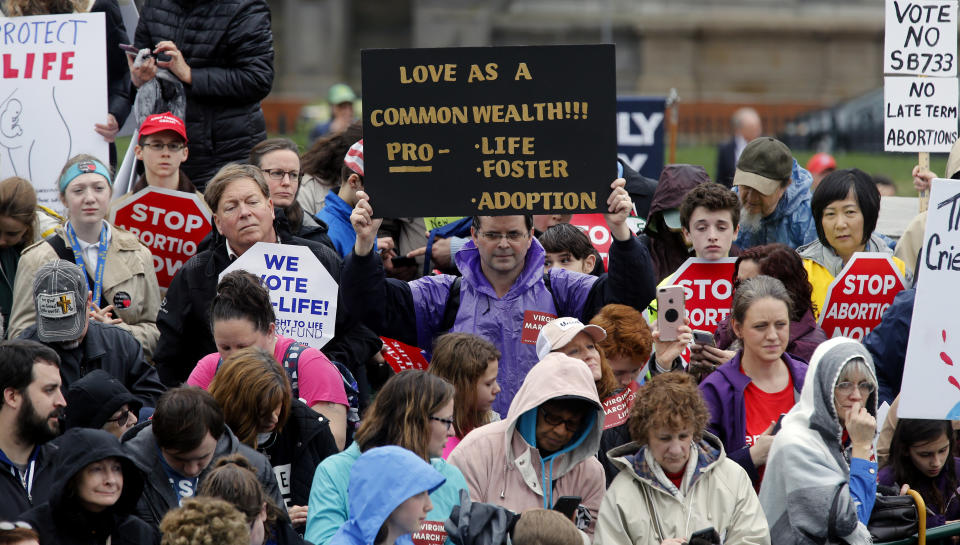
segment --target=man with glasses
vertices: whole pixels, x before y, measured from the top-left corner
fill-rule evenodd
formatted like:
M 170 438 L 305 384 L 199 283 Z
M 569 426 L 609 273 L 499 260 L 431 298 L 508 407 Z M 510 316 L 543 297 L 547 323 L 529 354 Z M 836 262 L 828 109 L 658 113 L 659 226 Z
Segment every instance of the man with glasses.
M 143 162 L 144 172 L 132 188 L 134 193 L 150 186 L 188 192 L 196 192 L 196 188 L 181 168 L 181 164 L 187 160 L 188 155 L 186 127 L 181 119 L 169 112 L 147 116 L 138 131 L 138 142 L 134 149 L 136 158 Z
M 70 409 L 66 416 L 66 429 L 78 427 L 102 429 L 111 433 L 120 439 L 125 432 L 137 424 L 139 412 L 142 407 L 142 402 L 130 393 L 122 383 L 101 369 L 97 369 L 90 372 L 70 386 L 66 394 L 66 398 Z
M 599 277 L 559 269 L 543 273 L 545 251 L 533 235 L 532 216 L 474 216 L 470 240 L 454 258 L 463 278 L 447 275 L 424 277 L 409 283 L 386 278 L 373 249 L 381 219 L 374 220 L 369 195 L 361 191 L 350 219 L 356 233 L 353 251 L 345 260 L 341 289 L 348 308 L 378 334 L 430 350 L 435 337 L 448 331 L 464 332 L 481 336 L 494 344 L 502 355 L 498 378 L 502 390 L 492 408 L 505 418 L 509 405 L 528 372 L 538 360 L 535 345 L 539 328 L 557 316 L 573 316 L 586 323 L 606 304 L 619 302 L 641 310 L 655 296 L 653 271 L 648 250 L 634 236 L 626 224 L 627 216 L 634 207 L 621 178 L 612 183 L 605 218 L 614 240 L 610 247 L 609 274 Z
M 0 520 L 14 520 L 25 511 L 46 501 L 52 491 L 53 473 L 51 465 L 57 448 L 47 443 L 61 432 L 60 423 L 66 403 L 61 392 L 60 363 L 57 354 L 42 344 L 30 341 L 15 340 L 0 343 L 0 462 Z
M 594 524 L 605 489 L 604 470 L 595 455 L 600 446 L 604 415 L 590 369 L 581 361 L 559 352 L 551 352 L 532 368 L 513 400 L 507 418 L 475 429 L 468 434 L 449 456 L 448 462 L 460 469 L 467 482 L 472 500 L 500 505 L 518 513 L 531 509 L 550 509 L 564 496 L 578 496 L 574 519 L 578 528 L 592 535 Z

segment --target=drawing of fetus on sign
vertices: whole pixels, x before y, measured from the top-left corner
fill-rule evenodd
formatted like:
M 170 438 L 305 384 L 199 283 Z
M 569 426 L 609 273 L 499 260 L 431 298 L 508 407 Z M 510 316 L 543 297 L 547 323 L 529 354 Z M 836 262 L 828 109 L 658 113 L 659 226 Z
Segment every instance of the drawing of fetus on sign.
M 16 89 L 7 97 L 0 96 L 0 162 L 9 161 L 8 168 L 4 169 L 9 172 L 11 166 L 15 175 L 28 179 L 35 184 L 40 183 L 48 184 L 56 181 L 58 175 L 63 165 L 71 155 L 72 141 L 70 131 L 57 100 L 57 88 L 52 88 L 47 96 L 28 96 Z

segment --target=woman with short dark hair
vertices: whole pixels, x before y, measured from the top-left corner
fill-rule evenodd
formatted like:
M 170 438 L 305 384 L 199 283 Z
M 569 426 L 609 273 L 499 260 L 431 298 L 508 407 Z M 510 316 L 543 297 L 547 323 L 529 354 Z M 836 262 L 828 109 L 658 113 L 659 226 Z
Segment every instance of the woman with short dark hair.
M 293 235 L 330 246 L 332 245 L 327 232 L 327 226 L 316 221 L 311 214 L 306 214 L 298 200 L 303 174 L 298 145 L 291 140 L 286 138 L 270 138 L 259 143 L 250 150 L 249 163 L 261 169 L 268 184 L 277 216 L 279 227 L 288 231 Z
M 859 169 L 836 170 L 824 178 L 813 194 L 811 203 L 818 239 L 797 249 L 803 260 L 813 292 L 811 298 L 816 308 L 815 312 L 818 317 L 830 285 L 853 255 L 858 252 L 881 252 L 889 255 L 906 279 L 910 280 L 903 261 L 893 256 L 887 241 L 875 232 L 880 206 L 880 194 L 872 177 Z
M 658 374 L 640 388 L 628 424 L 633 442 L 610 450 L 607 456 L 621 469 L 604 497 L 599 512 L 594 542 L 606 545 L 680 545 L 686 543 L 694 532 L 711 528 L 724 537 L 725 545 L 770 545 L 767 523 L 749 478 L 733 461 L 729 460 L 719 439 L 706 430 L 709 414 L 693 377 L 685 373 Z

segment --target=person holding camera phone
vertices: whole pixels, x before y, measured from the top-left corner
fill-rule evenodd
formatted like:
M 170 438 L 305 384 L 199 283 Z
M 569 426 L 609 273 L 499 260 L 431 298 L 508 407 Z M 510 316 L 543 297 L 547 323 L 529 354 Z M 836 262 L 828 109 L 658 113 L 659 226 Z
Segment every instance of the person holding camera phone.
M 606 545 L 648 545 L 719 544 L 721 534 L 725 545 L 766 545 L 771 543 L 767 522 L 749 478 L 726 454 L 720 440 L 706 430 L 709 414 L 693 377 L 685 373 L 666 373 L 653 378 L 640 388 L 628 424 L 633 442 L 610 450 L 607 455 L 621 470 L 604 496 L 599 512 L 594 542 Z
M 795 403 L 804 382 L 807 364 L 785 352 L 790 332 L 790 311 L 793 303 L 789 293 L 780 281 L 769 276 L 761 275 L 744 281 L 735 291 L 731 310 L 733 329 L 743 346 L 734 357 L 704 379 L 700 387 L 710 412 L 709 431 L 719 437 L 730 457 L 745 469 L 756 487 L 760 484 L 777 423 L 782 414 L 789 412 Z
M 678 210 L 673 211 L 673 216 L 678 222 L 683 238 L 695 258 L 713 261 L 727 258 L 733 251 L 734 255 L 740 251 L 732 246 L 739 232 L 740 204 L 736 194 L 728 188 L 716 183 L 706 182 L 693 187 L 683 198 Z M 694 339 L 694 344 L 690 344 L 691 356 L 699 353 L 703 344 Z M 658 316 L 659 301 L 653 301 L 650 316 L 654 322 Z M 675 273 L 671 273 L 658 288 L 674 283 Z M 690 371 L 699 372 L 699 368 L 695 364 Z M 655 367 L 651 367 L 651 375 L 659 370 Z M 706 372 L 713 371 L 712 366 L 707 366 Z M 700 362 L 691 357 L 691 363 Z
M 224 0 L 217 2 L 170 2 L 163 0 L 147 0 L 142 7 L 133 45 L 137 50 L 150 49 L 151 54 L 140 66 L 133 63 L 134 55 L 127 54 L 131 81 L 137 88 L 156 77 L 158 68 L 166 69 L 183 83 L 186 101 L 185 120 L 191 156 L 181 167 L 200 191 L 222 166 L 232 162 L 245 162 L 252 147 L 267 137 L 260 101 L 270 93 L 274 77 L 274 53 L 269 6 L 265 0 Z

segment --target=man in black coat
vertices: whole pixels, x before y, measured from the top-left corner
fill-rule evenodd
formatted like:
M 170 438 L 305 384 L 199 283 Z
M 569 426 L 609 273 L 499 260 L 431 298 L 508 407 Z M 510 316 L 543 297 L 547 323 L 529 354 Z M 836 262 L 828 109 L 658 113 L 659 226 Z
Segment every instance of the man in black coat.
M 157 320 L 160 336 L 154 359 L 162 382 L 171 387 L 186 381 L 199 359 L 217 350 L 210 324 L 210 305 L 215 295 L 219 277 L 231 262 L 257 242 L 266 242 L 307 246 L 336 281 L 341 282 L 341 260 L 334 250 L 321 244 L 291 236 L 287 230 L 277 228 L 273 205 L 269 198 L 269 189 L 260 169 L 249 165 L 231 165 L 226 167 L 212 180 L 205 193 L 205 200 L 214 213 L 214 221 L 220 236 L 216 238 L 211 247 L 191 257 L 176 274 L 161 305 Z M 374 333 L 350 318 L 343 304 L 338 303 L 334 337 L 322 350 L 328 358 L 346 365 L 360 382 L 364 373 L 364 366 L 379 350 L 382 343 Z
M 40 342 L 52 348 L 59 356 L 61 376 L 64 390 L 92 370 L 101 369 L 121 382 L 145 406 L 152 407 L 164 390 L 156 371 L 146 360 L 141 345 L 133 335 L 122 328 L 89 319 L 90 297 L 84 272 L 78 265 L 59 259 L 44 265 L 40 268 L 34 281 L 34 298 L 37 314 L 37 322 L 22 333 L 19 338 Z
M 274 75 L 274 57 L 270 10 L 265 0 L 221 0 L 215 1 L 177 0 L 147 0 L 141 12 L 135 36 L 135 45 L 169 57 L 156 63 L 152 57 L 137 68 L 131 68 L 132 83 L 138 87 L 155 76 L 157 67 L 166 68 L 183 83 L 186 96 L 186 122 L 191 155 L 182 168 L 200 191 L 222 165 L 236 161 L 246 162 L 250 148 L 266 138 L 265 122 L 259 102 L 271 92 Z
M 66 403 L 62 394 L 58 355 L 47 347 L 33 341 L 13 340 L 0 343 L 0 433 L 0 520 L 18 520 L 19 515 L 46 500 L 51 492 L 53 477 L 52 466 L 57 448 L 47 443 L 60 432 L 59 419 L 63 414 Z
M 732 187 L 736 166 L 741 153 L 748 143 L 760 135 L 762 131 L 762 124 L 758 113 L 753 108 L 745 107 L 737 110 L 733 115 L 731 120 L 734 136 L 728 141 L 718 146 L 718 163 L 715 181 L 728 187 Z

